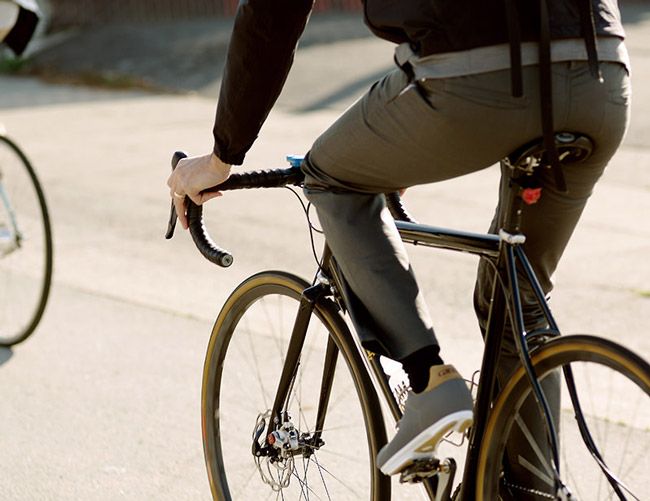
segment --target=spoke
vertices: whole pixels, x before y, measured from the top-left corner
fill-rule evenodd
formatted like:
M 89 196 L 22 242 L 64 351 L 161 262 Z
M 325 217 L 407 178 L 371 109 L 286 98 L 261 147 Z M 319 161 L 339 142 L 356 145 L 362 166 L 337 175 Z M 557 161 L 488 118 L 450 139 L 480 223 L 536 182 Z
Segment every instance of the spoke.
M 636 403 L 634 409 L 634 413 L 629 414 L 635 416 L 635 420 L 627 426 L 628 430 L 624 443 L 618 470 L 621 480 L 625 480 L 631 478 L 631 474 L 634 472 L 641 462 L 640 459 L 649 453 L 647 450 L 642 450 L 631 460 L 626 463 L 630 465 L 627 469 L 623 469 L 623 464 L 628 454 L 627 453 L 633 433 L 637 429 L 635 425 L 636 421 L 636 416 L 638 416 L 641 402 L 644 401 L 643 398 L 636 398 Z M 624 471 L 626 475 L 623 475 Z
M 609 431 L 610 426 L 607 420 L 608 420 L 611 415 L 612 395 L 612 378 L 614 377 L 614 373 L 610 371 L 609 376 L 609 384 L 607 384 L 608 389 L 606 399 L 605 419 L 603 421 L 603 437 L 602 446 L 598 448 L 601 454 L 603 463 L 607 465 L 605 458 L 605 451 L 608 447 Z M 600 477 L 599 486 L 603 484 L 603 482 L 607 482 L 608 485 L 611 485 L 604 475 Z M 601 391 L 602 394 L 602 388 Z
M 535 454 L 546 471 L 546 475 L 536 468 L 524 458 L 520 456 L 519 458 L 520 464 L 551 487 L 554 485 L 553 478 L 553 472 L 539 445 L 519 414 L 517 414 L 515 420 L 517 424 L 529 443 Z
M 640 463 L 639 459 L 645 456 L 648 451 L 643 450 L 633 458 L 629 458 L 628 448 L 635 429 L 632 423 L 617 422 L 613 420 L 612 402 L 618 397 L 612 394 L 616 382 L 613 378 L 617 373 L 613 371 L 608 371 L 608 380 L 605 384 L 607 391 L 604 416 L 600 416 L 594 400 L 594 395 L 599 395 L 598 400 L 602 403 L 603 398 L 602 377 L 599 372 L 598 377 L 584 376 L 588 389 L 587 393 L 593 416 L 588 426 L 590 430 L 594 430 L 597 438 L 596 446 L 602 457 L 602 462 L 590 454 L 592 459 L 599 470 L 597 485 L 597 496 L 599 500 L 602 492 L 608 499 L 619 498 L 606 474 L 602 470 L 604 464 L 614 476 L 614 481 L 621 490 L 626 492 L 635 499 L 640 499 L 625 485 L 625 480 L 631 478 L 631 474 Z M 609 438 L 612 432 L 616 433 L 620 430 L 624 436 L 613 445 L 619 452 L 620 458 L 616 469 L 612 471 L 612 465 L 608 463 L 607 458 L 612 456 L 607 454 L 610 445 Z M 637 416 L 642 398 L 636 398 L 634 412 L 626 412 L 627 416 Z M 594 389 L 591 385 L 591 380 L 601 381 L 598 389 Z M 629 469 L 624 468 L 624 463 L 631 465 Z
M 245 492 L 246 487 L 250 484 L 252 479 L 256 477 L 256 473 L 258 473 L 258 472 L 257 468 L 253 468 L 243 484 L 237 491 L 237 496 L 235 497 L 239 497 L 239 494 Z
M 316 463 L 321 479 L 322 483 L 327 495 L 327 499 L 331 501 L 331 496 L 330 496 L 328 488 L 323 475 L 323 468 L 321 468 L 319 461 L 318 463 L 318 459 L 315 455 L 314 458 L 314 462 Z
M 302 393 L 302 380 L 304 372 L 304 365 L 302 359 L 302 353 L 301 355 L 298 367 L 297 373 L 292 382 L 289 391 L 289 396 L 285 410 L 288 412 L 294 402 L 297 402 L 298 407 L 299 429 L 300 427 L 301 419 L 304 417 L 302 409 L 302 401 L 301 397 Z M 299 391 L 293 391 L 297 381 L 298 385 Z M 298 394 L 300 391 L 300 395 Z
M 308 421 L 306 416 L 305 416 L 301 402 L 299 402 L 299 428 L 298 426 L 299 432 L 301 432 L 312 433 L 309 426 L 308 425 Z M 302 425 L 304 425 L 304 429 L 303 430 Z
M 278 353 L 283 363 L 286 355 L 284 347 L 282 333 L 271 332 L 269 333 L 275 344 L 278 350 Z M 261 303 L 263 312 L 266 318 L 266 326 L 274 326 L 275 324 L 272 320 L 268 308 L 266 299 L 269 297 L 266 296 L 258 302 Z M 280 328 L 284 329 L 283 316 L 283 312 L 284 310 L 282 306 L 283 296 L 277 294 L 277 307 L 272 307 L 274 311 L 278 311 L 281 318 Z
M 302 461 L 304 476 L 303 478 L 305 479 L 305 484 L 309 490 L 308 479 L 307 473 L 308 475 L 309 461 L 305 462 L 304 458 L 303 456 L 303 461 Z M 306 499 L 308 499 L 307 496 Z
M 324 449 L 314 449 L 319 451 L 319 454 L 323 455 L 323 454 L 344 459 L 346 459 L 352 462 L 358 462 L 359 460 L 358 456 L 349 454 L 345 454 L 341 452 L 336 452 L 326 448 L 322 448 Z
M 332 473 L 326 468 L 321 465 L 320 464 L 317 459 L 316 454 L 313 454 L 309 461 L 314 461 L 317 466 L 321 472 L 324 472 L 341 485 L 351 492 L 355 494 L 358 499 L 361 499 L 361 495 L 351 486 L 344 482 L 342 480 Z
M 305 495 L 305 499 L 309 499 L 309 493 L 311 492 L 318 499 L 322 499 L 318 496 L 316 492 L 315 492 L 299 477 L 294 468 L 292 471 L 292 476 L 294 476 L 300 484 L 301 486 L 301 498 Z
M 250 350 L 250 355 L 252 356 L 254 364 L 254 371 L 258 381 L 263 398 L 264 402 L 264 407 L 267 408 L 269 407 L 267 400 L 266 392 L 264 386 L 259 367 L 259 362 L 256 356 L 255 346 L 251 335 L 251 331 L 247 324 L 248 324 L 248 320 L 245 316 L 244 321 L 246 325 L 246 337 L 247 337 Z M 242 359 L 247 360 L 246 355 Z
M 365 428 L 364 425 L 351 426 L 350 424 L 344 423 L 346 424 L 341 424 L 337 426 L 328 426 L 323 428 L 319 430 L 314 430 L 314 432 L 319 431 L 322 433 L 342 430 L 346 429 L 351 430 L 357 429 L 365 432 Z
M 336 394 L 334 399 L 330 398 L 330 402 L 328 406 L 328 412 L 334 410 L 340 405 L 344 402 L 351 392 L 356 391 L 353 385 L 345 385 L 339 384 L 336 385 L 337 389 Z M 346 372 L 344 369 L 340 368 L 339 364 L 337 364 L 335 370 L 336 374 L 340 371 Z M 343 361 L 338 363 L 344 363 Z

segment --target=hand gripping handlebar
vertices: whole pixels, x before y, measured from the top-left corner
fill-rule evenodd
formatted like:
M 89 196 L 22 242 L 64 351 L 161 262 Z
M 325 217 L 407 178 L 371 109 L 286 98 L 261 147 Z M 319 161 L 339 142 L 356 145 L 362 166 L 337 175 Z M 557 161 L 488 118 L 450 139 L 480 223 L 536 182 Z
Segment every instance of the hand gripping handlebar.
M 238 189 L 280 187 L 288 185 L 301 185 L 305 179 L 300 167 L 299 161 L 292 161 L 292 166 L 288 168 L 248 172 L 231 175 L 223 184 L 206 189 L 203 193 Z M 208 233 L 203 222 L 202 206 L 196 204 L 187 196 L 185 200 L 187 208 L 189 231 L 196 246 L 202 255 L 211 262 L 222 267 L 227 267 L 231 265 L 234 257 L 226 250 L 219 247 Z M 167 240 L 173 237 L 177 216 L 174 205 L 172 200 L 169 222 L 166 234 Z M 188 155 L 178 150 L 172 157 L 172 171 L 176 168 L 179 161 Z

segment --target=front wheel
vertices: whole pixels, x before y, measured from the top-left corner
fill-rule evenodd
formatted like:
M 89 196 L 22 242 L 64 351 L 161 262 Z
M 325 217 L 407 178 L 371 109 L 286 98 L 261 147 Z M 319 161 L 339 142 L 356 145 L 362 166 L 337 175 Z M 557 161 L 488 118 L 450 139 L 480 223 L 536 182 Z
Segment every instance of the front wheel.
M 346 325 L 330 301 L 317 301 L 288 399 L 286 431 L 292 427 L 296 441 L 302 444 L 293 454 L 256 455 L 260 445 L 265 445 L 266 429 L 302 293 L 310 285 L 295 276 L 279 272 L 264 272 L 249 278 L 232 293 L 218 317 L 211 336 L 204 366 L 202 397 L 202 416 L 204 451 L 213 498 L 219 500 L 254 500 L 271 499 L 294 500 L 390 500 L 390 482 L 376 467 L 375 458 L 379 448 L 386 440 L 385 430 L 377 397 Z M 316 430 L 316 418 L 321 390 L 328 340 L 332 339 L 337 356 L 327 409 L 323 430 Z
M 591 500 L 634 500 L 647 499 L 650 485 L 650 365 L 640 357 L 613 342 L 600 338 L 580 335 L 555 338 L 533 353 L 532 360 L 535 371 L 545 390 L 550 389 L 551 405 L 558 431 L 560 468 L 558 479 L 551 465 L 549 449 L 539 417 L 523 419 L 520 412 L 527 406 L 530 410 L 531 388 L 522 367 L 511 377 L 496 402 L 487 424 L 485 437 L 481 448 L 477 476 L 477 499 L 483 501 L 499 499 L 507 500 L 536 501 L 547 499 Z M 567 379 L 573 377 L 576 397 L 572 400 Z M 580 415 L 584 416 L 587 433 L 578 424 Z M 593 441 L 597 453 L 584 444 Z

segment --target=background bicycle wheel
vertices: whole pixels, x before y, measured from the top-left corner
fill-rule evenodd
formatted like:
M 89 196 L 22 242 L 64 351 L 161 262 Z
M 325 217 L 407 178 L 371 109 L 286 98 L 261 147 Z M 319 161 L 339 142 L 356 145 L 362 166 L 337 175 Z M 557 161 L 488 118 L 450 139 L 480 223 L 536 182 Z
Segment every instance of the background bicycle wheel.
M 44 310 L 49 291 L 52 268 L 52 244 L 49 217 L 43 194 L 33 169 L 24 155 L 12 141 L 0 135 L 0 340 L 0 345 L 8 346 L 21 341 L 31 334 L 36 327 Z

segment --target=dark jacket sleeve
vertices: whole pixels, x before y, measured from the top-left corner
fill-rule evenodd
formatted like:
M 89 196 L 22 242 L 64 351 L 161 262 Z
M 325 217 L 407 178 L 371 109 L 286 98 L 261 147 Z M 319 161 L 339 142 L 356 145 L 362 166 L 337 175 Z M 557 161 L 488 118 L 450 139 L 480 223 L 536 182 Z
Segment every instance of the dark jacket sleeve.
M 305 27 L 312 5 L 312 0 L 243 0 L 240 4 L 236 15 L 221 86 L 213 132 L 215 142 L 213 151 L 222 161 L 232 164 L 241 164 L 280 93 L 292 63 L 297 42 Z

